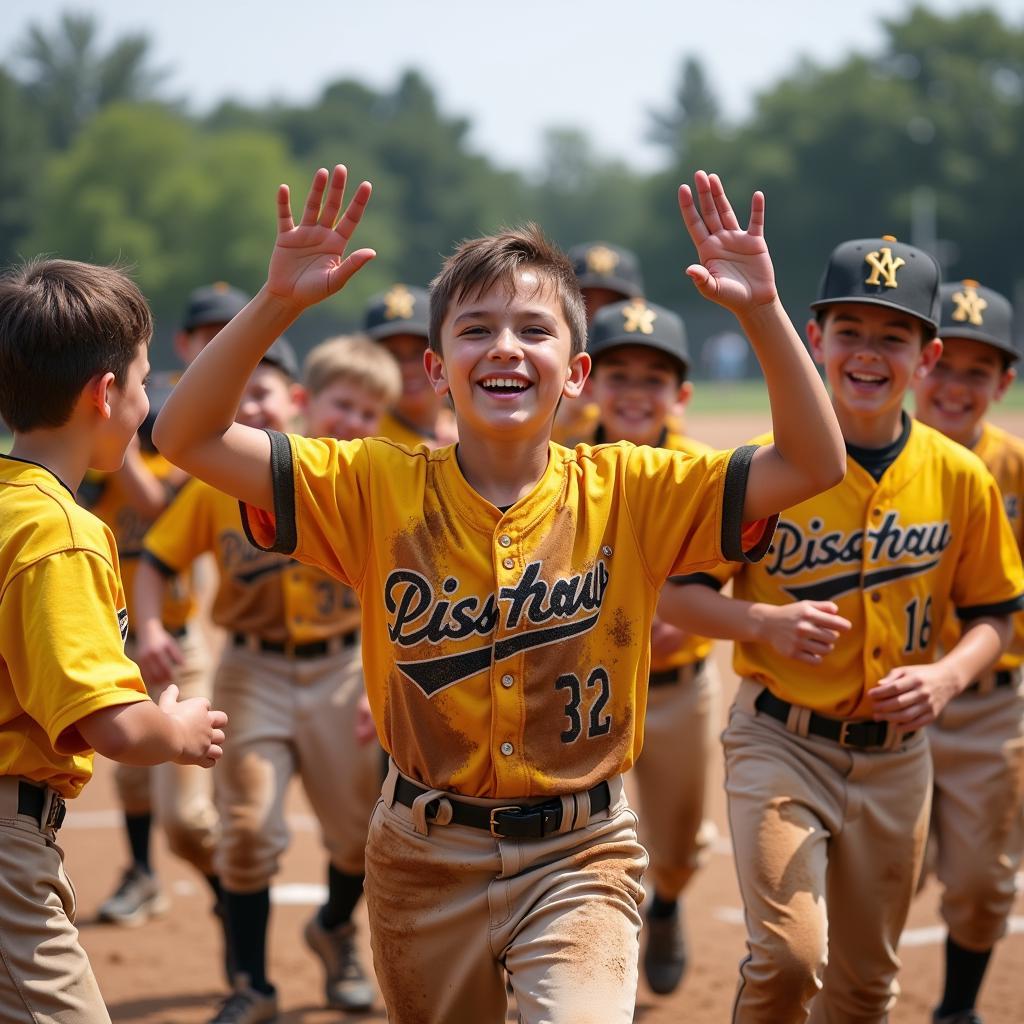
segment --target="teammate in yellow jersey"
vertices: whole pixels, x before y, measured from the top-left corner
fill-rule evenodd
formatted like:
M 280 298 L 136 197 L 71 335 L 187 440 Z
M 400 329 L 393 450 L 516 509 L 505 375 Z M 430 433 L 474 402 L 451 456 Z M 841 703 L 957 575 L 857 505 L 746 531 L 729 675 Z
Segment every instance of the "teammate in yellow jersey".
M 291 777 L 299 775 L 321 826 L 329 856 L 327 904 L 306 924 L 305 939 L 325 965 L 327 1003 L 340 1010 L 368 1010 L 375 996 L 355 956 L 352 913 L 362 893 L 367 824 L 382 778 L 380 752 L 353 739 L 363 686 L 360 669 L 359 608 L 353 591 L 319 570 L 253 548 L 246 539 L 235 498 L 193 480 L 147 534 L 137 583 L 141 645 L 149 652 L 172 647 L 157 617 L 164 578 L 182 572 L 201 552 L 214 551 L 219 569 L 219 585 L 212 611 L 214 622 L 229 633 L 229 644 L 217 669 L 213 691 L 232 715 L 234 744 L 217 777 L 223 836 L 217 855 L 235 970 L 234 989 L 213 1019 L 218 1024 L 271 1020 L 277 1011 L 275 989 L 267 977 L 266 952 L 270 884 L 288 840 L 283 801 Z M 286 430 L 303 404 L 307 431 L 349 439 L 375 432 L 382 413 L 400 394 L 400 373 L 388 352 L 366 338 L 331 341 L 310 353 L 305 396 L 292 383 L 297 368 L 278 338 L 250 378 L 239 407 L 239 421 L 252 427 Z
M 742 680 L 725 734 L 726 784 L 736 866 L 746 912 L 749 956 L 743 962 L 733 1017 L 736 1024 L 844 1021 L 883 1024 L 897 996 L 897 944 L 914 892 L 927 833 L 932 770 L 924 731 L 950 700 L 990 668 L 1009 639 L 1011 613 L 1021 607 L 1024 580 L 1019 553 L 995 481 L 975 455 L 903 413 L 904 392 L 938 362 L 939 269 L 931 255 L 887 237 L 844 242 L 832 253 L 807 331 L 811 349 L 825 370 L 850 459 L 843 483 L 783 512 L 771 551 L 759 566 L 723 567 L 687 586 L 666 588 L 660 611 L 707 634 L 737 640 L 734 665 Z M 955 610 L 965 627 L 953 648 L 937 657 L 939 626 Z M 712 588 L 731 575 L 736 600 L 725 599 Z
M 150 862 L 150 843 L 154 808 L 171 850 L 201 872 L 214 893 L 216 913 L 221 913 L 219 887 L 211 864 L 218 831 L 211 775 L 192 766 L 166 765 L 158 769 L 118 764 L 115 777 L 131 859 L 115 891 L 99 906 L 99 920 L 129 926 L 140 925 L 167 904 Z M 157 409 L 152 408 L 139 433 L 139 441 L 130 445 L 122 468 L 111 475 L 90 474 L 79 491 L 79 499 L 108 525 L 115 535 L 128 607 L 132 609 L 134 576 L 145 532 L 188 477 L 169 464 L 152 447 L 150 433 Z M 181 578 L 168 588 L 163 614 L 165 628 L 175 637 L 182 660 L 165 682 L 174 682 L 185 697 L 210 696 L 210 658 L 198 622 L 192 622 L 196 612 L 195 590 L 191 579 Z M 247 303 L 249 296 L 223 282 L 195 288 L 189 295 L 173 345 L 178 357 L 187 366 L 210 340 Z M 135 661 L 135 635 L 130 631 L 125 650 Z M 164 684 L 152 688 L 153 699 L 158 699 Z M 148 685 L 146 665 L 141 666 Z
M 698 173 L 699 214 L 687 186 L 680 190 L 680 208 L 702 260 L 687 271 L 701 293 L 736 311 L 763 363 L 776 416 L 779 443 L 698 457 L 623 443 L 567 450 L 549 442 L 557 401 L 579 395 L 589 370 L 582 299 L 570 263 L 533 228 L 466 242 L 447 260 L 431 291 L 430 347 L 424 365 L 438 395 L 451 395 L 458 424 L 459 445 L 413 451 L 385 440 L 342 442 L 256 431 L 231 421 L 247 376 L 269 343 L 308 306 L 335 292 L 375 254 L 366 248 L 344 255 L 371 192 L 361 184 L 340 220 L 346 171 L 316 173 L 299 225 L 293 223 L 286 186 L 278 195 L 279 232 L 265 288 L 187 371 L 159 416 L 154 437 L 168 458 L 242 499 L 246 524 L 255 543 L 321 567 L 355 588 L 361 601 L 366 688 L 381 741 L 392 761 L 366 847 L 366 891 L 377 977 L 394 1023 L 505 1019 L 505 967 L 524 1021 L 623 1022 L 633 1019 L 645 853 L 637 843 L 634 817 L 622 797 L 621 774 L 642 747 L 651 621 L 658 590 L 669 574 L 762 555 L 770 541 L 775 511 L 837 482 L 845 465 L 840 436 L 823 387 L 779 301 L 763 232 L 763 196 L 755 196 L 748 230 L 741 229 L 717 178 Z
M 89 469 L 115 473 L 149 406 L 145 388 L 152 323 L 146 301 L 133 283 L 117 270 L 61 260 L 39 260 L 8 272 L 0 281 L 0 414 L 15 432 L 11 455 L 0 457 L 0 1013 L 6 1020 L 59 1021 L 63 1024 L 109 1024 L 109 1017 L 75 928 L 75 898 L 55 837 L 64 817 L 64 800 L 77 796 L 92 774 L 94 751 L 128 764 L 153 765 L 168 761 L 211 767 L 220 756 L 225 716 L 203 699 L 178 701 L 176 687 L 169 687 L 156 706 L 148 697 L 137 666 L 123 652 L 128 620 L 113 534 L 100 520 L 75 502 L 75 491 Z
M 647 941 L 643 962 L 648 985 L 660 995 L 676 990 L 686 969 L 687 953 L 680 903 L 681 894 L 705 858 L 716 832 L 705 812 L 709 760 L 718 730 L 720 683 L 710 656 L 711 641 L 685 632 L 656 618 L 653 624 L 644 751 L 633 771 L 640 795 L 640 836 L 650 855 L 653 893 L 646 919 Z M 622 440 L 701 456 L 711 451 L 707 445 L 674 432 L 674 411 L 692 398 L 693 384 L 687 380 L 690 362 L 683 322 L 675 313 L 641 299 L 607 305 L 598 311 L 590 326 L 587 349 L 594 365 L 585 391 L 599 413 L 599 424 L 578 441 L 593 444 Z
M 935 778 L 932 811 L 932 862 L 943 888 L 941 911 L 949 929 L 945 952 L 945 989 L 933 1016 L 937 1024 L 981 1024 L 975 1004 L 994 945 L 1004 933 L 1015 895 L 1015 880 L 1024 847 L 1024 693 L 1021 666 L 1024 661 L 1024 614 L 1015 617 L 1012 643 L 998 663 L 949 704 L 928 730 Z M 939 335 L 943 343 L 942 357 L 929 375 L 915 383 L 916 417 L 976 453 L 995 476 L 1018 546 L 1024 551 L 1024 518 L 1020 509 L 1024 488 L 1024 442 L 986 421 L 990 404 L 1001 399 L 1014 379 L 1018 352 L 1013 343 L 1012 306 L 1005 297 L 971 279 L 943 286 Z M 940 637 L 944 647 L 954 646 L 960 626 L 950 617 Z
M 636 255 L 628 249 L 606 242 L 597 241 L 582 243 L 572 247 L 567 254 L 577 277 L 585 307 L 588 329 L 599 311 L 608 305 L 631 299 L 641 300 L 644 292 L 642 276 Z M 585 394 L 575 399 L 562 398 L 557 411 L 552 436 L 557 443 L 572 444 L 576 438 L 592 434 L 598 422 L 599 414 L 595 403 Z
M 402 392 L 398 401 L 382 418 L 379 427 L 379 435 L 412 448 L 422 443 L 432 448 L 453 442 L 455 438 L 453 418 L 445 400 L 433 390 L 424 370 L 423 357 L 428 345 L 429 293 L 423 288 L 396 283 L 386 291 L 373 297 L 366 308 L 363 329 L 365 334 L 382 345 L 397 360 L 402 376 Z

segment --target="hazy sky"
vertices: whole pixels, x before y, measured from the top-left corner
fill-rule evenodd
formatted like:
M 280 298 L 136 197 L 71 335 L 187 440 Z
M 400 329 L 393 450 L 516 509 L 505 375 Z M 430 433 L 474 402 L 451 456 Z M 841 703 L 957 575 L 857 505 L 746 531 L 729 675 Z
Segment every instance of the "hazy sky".
M 853 49 L 870 50 L 880 44 L 879 18 L 900 15 L 911 6 L 910 0 L 859 0 L 855 5 L 824 0 L 716 0 L 701 5 L 678 0 L 520 0 L 498 4 L 480 0 L 383 0 L 283 3 L 278 0 L 69 0 L 4 0 L 0 31 L 0 56 L 7 62 L 30 21 L 53 25 L 59 11 L 70 8 L 97 14 L 106 40 L 126 31 L 145 31 L 153 38 L 156 61 L 172 70 L 168 91 L 187 98 L 194 109 L 204 110 L 221 98 L 310 100 L 330 80 L 350 75 L 375 86 L 391 86 L 403 68 L 420 68 L 437 89 L 444 110 L 468 116 L 474 124 L 473 142 L 505 166 L 536 167 L 542 130 L 547 126 L 571 126 L 585 129 L 600 152 L 649 168 L 659 156 L 645 140 L 649 109 L 667 106 L 683 55 L 701 56 L 728 115 L 742 115 L 756 92 L 769 85 L 801 55 L 828 64 Z M 1018 25 L 1024 23 L 1022 0 L 993 0 L 989 4 Z M 979 6 L 962 0 L 930 0 L 929 8 L 946 13 Z

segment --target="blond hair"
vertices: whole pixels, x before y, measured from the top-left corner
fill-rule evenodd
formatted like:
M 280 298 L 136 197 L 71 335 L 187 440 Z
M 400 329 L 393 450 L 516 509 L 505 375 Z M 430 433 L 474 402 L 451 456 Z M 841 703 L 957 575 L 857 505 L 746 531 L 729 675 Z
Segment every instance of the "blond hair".
M 397 362 L 386 348 L 362 334 L 328 338 L 309 351 L 304 363 L 303 382 L 311 396 L 315 396 L 337 381 L 350 382 L 383 399 L 390 405 L 397 401 L 402 391 L 401 373 Z

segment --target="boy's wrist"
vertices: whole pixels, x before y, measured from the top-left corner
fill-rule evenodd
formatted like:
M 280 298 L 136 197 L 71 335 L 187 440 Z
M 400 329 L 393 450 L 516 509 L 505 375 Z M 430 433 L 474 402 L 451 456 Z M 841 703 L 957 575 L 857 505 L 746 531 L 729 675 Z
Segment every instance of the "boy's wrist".
M 250 305 L 257 305 L 262 321 L 275 330 L 279 334 L 292 324 L 302 313 L 308 307 L 292 298 L 280 295 L 271 290 L 268 282 L 265 282 L 251 301 Z
M 770 324 L 776 324 L 781 320 L 789 321 L 777 291 L 771 299 L 763 303 L 756 304 L 736 313 L 737 317 L 748 336 L 755 334 Z

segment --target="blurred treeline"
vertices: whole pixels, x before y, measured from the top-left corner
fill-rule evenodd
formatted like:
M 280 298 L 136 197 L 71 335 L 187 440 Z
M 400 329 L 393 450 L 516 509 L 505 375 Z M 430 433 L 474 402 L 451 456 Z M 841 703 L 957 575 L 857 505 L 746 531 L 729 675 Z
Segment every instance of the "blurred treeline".
M 726 120 L 698 57 L 682 57 L 676 91 L 647 116 L 652 137 L 665 153 L 662 171 L 645 174 L 595 153 L 585 136 L 572 128 L 548 130 L 539 166 L 531 174 L 502 168 L 470 145 L 470 122 L 441 109 L 431 84 L 413 69 L 402 73 L 393 89 L 377 90 L 339 73 L 311 106 L 224 104 L 200 117 L 166 91 L 166 71 L 154 65 L 150 39 L 132 35 L 101 46 L 98 25 L 90 16 L 65 14 L 56 23 L 32 25 L 0 70 L 0 263 L 43 252 L 79 259 L 130 262 L 158 317 L 157 366 L 172 363 L 168 341 L 189 288 L 221 278 L 253 291 L 262 281 L 274 234 L 274 187 L 287 180 L 300 201 L 313 168 L 342 160 L 377 190 L 359 237 L 380 255 L 339 297 L 305 317 L 291 334 L 302 349 L 329 333 L 356 327 L 366 297 L 396 280 L 426 284 L 455 240 L 533 218 L 562 245 L 599 238 L 633 247 L 640 255 L 651 298 L 684 313 L 694 348 L 730 322 L 697 296 L 681 273 L 692 254 L 676 208 L 675 188 L 699 167 L 719 170 L 741 214 L 754 187 L 767 193 L 767 232 L 786 305 L 800 325 L 830 247 L 843 238 L 891 233 L 937 252 L 949 277 L 973 277 L 1024 300 L 1024 188 L 1024 23 L 1011 26 L 990 10 L 975 10 L 944 18 L 918 6 L 900 19 L 887 21 L 881 52 L 854 55 L 831 67 L 804 60 L 756 97 L 748 118 Z

